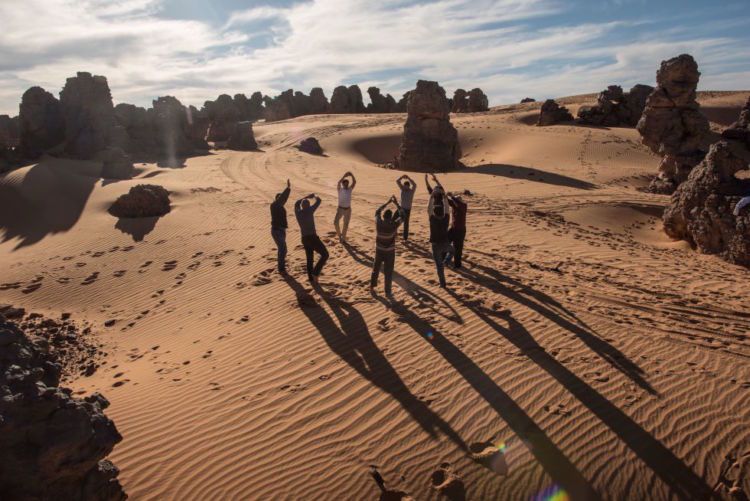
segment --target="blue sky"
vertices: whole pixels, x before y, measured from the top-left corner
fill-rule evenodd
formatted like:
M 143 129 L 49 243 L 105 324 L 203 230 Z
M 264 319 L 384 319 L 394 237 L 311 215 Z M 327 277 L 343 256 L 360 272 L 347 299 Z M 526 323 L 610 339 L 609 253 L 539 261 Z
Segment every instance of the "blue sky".
M 703 73 L 700 88 L 713 90 L 750 89 L 750 0 L 701 1 L 697 0 L 441 0 L 426 2 L 410 0 L 310 0 L 306 1 L 178 0 L 0 0 L 0 113 L 17 114 L 21 94 L 31 85 L 40 85 L 57 95 L 67 77 L 83 70 L 107 76 L 115 101 L 147 105 L 158 95 L 174 95 L 187 104 L 199 105 L 219 94 L 260 91 L 271 95 L 288 88 L 309 92 L 311 87 L 321 86 L 329 97 L 335 85 L 357 83 L 364 89 L 373 84 L 397 96 L 412 88 L 419 77 L 439 81 L 450 94 L 457 88 L 483 87 L 492 104 L 513 103 L 528 95 L 537 99 L 597 91 L 613 83 L 629 86 L 636 83 L 653 83 L 659 61 L 687 51 L 695 56 Z

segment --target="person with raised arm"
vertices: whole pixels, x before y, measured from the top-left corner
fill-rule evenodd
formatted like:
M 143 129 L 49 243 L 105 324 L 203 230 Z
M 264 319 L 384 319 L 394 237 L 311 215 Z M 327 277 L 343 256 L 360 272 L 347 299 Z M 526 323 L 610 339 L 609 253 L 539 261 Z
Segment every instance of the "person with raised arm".
M 449 239 L 453 248 L 453 266 L 458 269 L 462 267 L 462 256 L 464 243 L 466 235 L 466 227 L 467 205 L 459 194 L 447 193 L 447 199 L 451 209 L 451 221 L 449 229 Z
M 347 171 L 337 183 L 338 199 L 338 206 L 334 220 L 334 226 L 337 234 L 341 242 L 346 242 L 346 237 L 351 216 L 351 203 L 352 193 L 357 181 L 351 171 Z M 343 217 L 343 229 L 340 228 L 340 221 Z M 349 179 L 351 177 L 351 183 Z
M 410 213 L 417 184 L 410 176 L 405 174 L 396 180 L 396 182 L 400 190 L 401 207 L 403 212 L 403 237 L 404 241 L 408 240 L 409 232 Z
M 392 298 L 392 279 L 395 263 L 396 243 L 398 228 L 403 219 L 403 209 L 399 204 L 395 196 L 392 196 L 389 200 L 377 209 L 375 214 L 376 224 L 376 247 L 375 256 L 370 286 L 372 288 L 376 288 L 381 266 L 383 266 L 383 270 L 385 285 L 385 293 L 388 298 Z M 385 208 L 392 203 L 395 205 L 395 210 Z
M 427 175 L 425 175 L 425 181 L 430 197 L 428 205 L 428 212 L 430 224 L 430 240 L 432 247 L 432 252 L 435 263 L 440 285 L 440 287 L 445 288 L 446 284 L 444 269 L 446 263 L 450 261 L 453 254 L 453 249 L 449 239 L 448 230 L 450 219 L 448 212 L 448 207 L 449 203 L 444 189 L 434 174 L 431 175 L 435 184 L 435 188 L 430 187 Z
M 321 199 L 313 193 L 295 202 L 295 213 L 300 229 L 302 239 L 302 243 L 306 254 L 306 267 L 308 278 L 312 284 L 316 285 L 320 274 L 329 256 L 327 249 L 319 237 L 316 231 L 314 214 L 321 203 Z M 320 255 L 318 262 L 313 266 L 313 260 L 315 251 Z M 311 205 L 310 202 L 311 199 L 316 201 Z
M 277 259 L 278 271 L 283 274 L 286 273 L 286 263 L 287 247 L 286 242 L 287 218 L 287 214 L 285 206 L 290 194 L 290 182 L 288 178 L 286 188 L 281 192 L 276 194 L 275 199 L 270 205 L 271 219 L 271 234 L 273 239 L 277 246 Z

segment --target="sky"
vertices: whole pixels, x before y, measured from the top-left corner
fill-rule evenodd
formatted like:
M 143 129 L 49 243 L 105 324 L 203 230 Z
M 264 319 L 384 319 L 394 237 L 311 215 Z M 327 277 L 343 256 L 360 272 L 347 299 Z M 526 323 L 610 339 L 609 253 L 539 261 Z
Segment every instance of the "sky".
M 702 73 L 700 88 L 714 90 L 750 89 L 750 0 L 435 0 L 279 0 L 0 0 L 0 114 L 16 115 L 22 93 L 36 84 L 58 96 L 66 78 L 82 70 L 107 77 L 115 103 L 127 102 L 147 107 L 157 96 L 174 95 L 185 104 L 199 105 L 221 94 L 262 92 L 273 96 L 290 87 L 308 93 L 312 87 L 322 87 L 329 98 L 335 85 L 360 84 L 367 102 L 366 88 L 373 85 L 398 98 L 420 79 L 437 80 L 451 96 L 455 88 L 483 88 L 493 105 L 517 102 L 525 96 L 540 99 L 599 91 L 612 83 L 629 87 L 636 83 L 653 84 L 660 61 L 687 52 L 695 57 Z

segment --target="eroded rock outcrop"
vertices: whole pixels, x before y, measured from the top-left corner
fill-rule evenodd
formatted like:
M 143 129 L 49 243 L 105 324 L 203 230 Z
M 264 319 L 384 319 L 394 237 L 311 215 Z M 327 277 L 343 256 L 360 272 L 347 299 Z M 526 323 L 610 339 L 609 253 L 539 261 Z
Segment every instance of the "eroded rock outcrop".
M 197 150 L 208 151 L 210 147 L 206 139 L 208 135 L 208 129 L 210 125 L 210 119 L 206 110 L 199 110 L 192 105 L 187 108 L 187 118 L 188 126 L 187 131 L 188 137 L 193 147 Z
M 310 114 L 321 114 L 328 113 L 329 104 L 328 100 L 323 91 L 321 87 L 316 87 L 310 90 Z
M 468 95 L 468 99 L 467 103 L 468 107 L 467 112 L 484 112 L 489 110 L 489 103 L 488 98 L 484 92 L 479 88 L 475 88 L 470 91 Z
M 278 96 L 273 98 L 266 96 L 264 100 L 265 107 L 264 111 L 265 121 L 270 122 L 289 119 L 293 117 L 294 101 L 294 94 L 292 89 L 283 92 Z
M 655 88 L 641 84 L 637 84 L 626 93 L 617 85 L 610 86 L 599 94 L 597 98 L 597 104 L 593 106 L 582 106 L 578 112 L 578 121 L 584 124 L 615 127 L 635 127 L 642 115 L 648 97 Z
M 677 187 L 663 216 L 665 232 L 672 238 L 686 240 L 703 253 L 716 254 L 731 262 L 750 267 L 750 207 L 739 210 L 736 205 L 743 197 L 750 196 L 749 164 L 750 160 L 750 98 L 742 111 L 738 121 L 723 132 L 721 140 L 711 146 L 704 160 L 691 170 L 686 180 Z
M 563 122 L 568 122 L 573 120 L 573 116 L 566 107 L 560 105 L 552 99 L 548 99 L 542 105 L 539 118 L 537 124 L 539 126 L 547 126 L 557 124 Z
M 157 146 L 159 154 L 171 160 L 175 158 L 192 154 L 194 150 L 190 137 L 187 109 L 174 96 L 163 96 L 153 101 L 153 107 L 148 111 L 152 118 Z
M 157 145 L 155 129 L 152 115 L 144 108 L 125 103 L 120 103 L 114 109 L 115 116 L 117 124 L 125 130 L 126 135 L 123 142 L 117 145 L 130 154 L 150 154 L 156 151 Z
M 77 76 L 68 78 L 65 85 L 60 94 L 60 102 L 65 124 L 65 152 L 75 158 L 90 159 L 110 146 L 116 121 L 112 98 L 107 80 L 104 76 L 94 76 L 86 72 L 78 72 Z
M 705 156 L 712 139 L 708 120 L 701 114 L 699 105 L 696 100 L 696 90 L 700 75 L 697 64 L 691 55 L 684 54 L 662 62 L 657 74 L 657 86 L 647 99 L 644 111 L 637 125 L 643 143 L 656 153 L 663 157 L 658 176 L 652 183 L 650 189 L 655 192 L 670 193 L 687 178 L 690 172 Z
M 210 142 L 222 144 L 227 142 L 234 129 L 235 124 L 240 120 L 241 113 L 231 96 L 222 93 L 215 101 L 207 101 L 204 105 L 210 121 L 206 140 Z
M 407 170 L 430 171 L 446 171 L 460 167 L 461 148 L 458 139 L 458 133 L 449 120 L 450 107 L 443 88 L 436 82 L 419 80 L 415 89 L 409 92 L 407 108 L 408 114 L 396 163 L 399 168 Z
M 330 112 L 335 114 L 350 113 L 362 113 L 366 111 L 363 101 L 361 90 L 357 85 L 352 85 L 348 87 L 343 86 L 339 86 L 334 89 L 330 105 Z
M 313 137 L 308 137 L 300 142 L 299 147 L 298 145 L 299 150 L 310 154 L 319 155 L 323 155 L 323 150 L 317 139 Z
M 128 193 L 120 196 L 109 209 L 110 214 L 116 217 L 125 218 L 158 217 L 165 215 L 170 212 L 171 208 L 169 193 L 166 189 L 158 185 L 139 184 L 131 188 Z
M 102 162 L 102 177 L 110 179 L 119 179 L 123 180 L 132 178 L 134 171 L 134 167 L 132 159 L 124 150 L 118 147 L 111 146 L 96 154 L 95 159 Z
M 257 149 L 257 144 L 253 133 L 252 122 L 248 121 L 244 121 L 235 123 L 227 143 L 227 148 L 231 150 L 242 151 L 251 151 Z
M 10 169 L 18 161 L 18 155 L 17 150 L 19 143 L 19 122 L 18 117 L 12 118 L 7 115 L 0 115 L 0 173 L 5 172 Z
M 119 471 L 110 461 L 104 459 L 122 439 L 114 424 L 102 411 L 110 404 L 102 395 L 95 393 L 83 399 L 74 398 L 70 389 L 60 387 L 61 367 L 50 353 L 48 341 L 25 335 L 15 324 L 8 321 L 0 314 L 0 491 L 5 499 L 57 499 L 111 501 L 124 500 L 126 496 L 117 479 Z
M 22 155 L 29 159 L 39 158 L 43 153 L 61 144 L 65 139 L 65 124 L 60 103 L 52 94 L 39 87 L 32 87 L 23 94 L 19 114 L 19 146 Z
M 468 111 L 468 93 L 463 89 L 457 89 L 454 93 L 452 101 L 452 113 L 463 113 Z
M 537 101 L 534 98 L 526 97 L 519 102 L 522 104 L 529 103 L 533 103 Z

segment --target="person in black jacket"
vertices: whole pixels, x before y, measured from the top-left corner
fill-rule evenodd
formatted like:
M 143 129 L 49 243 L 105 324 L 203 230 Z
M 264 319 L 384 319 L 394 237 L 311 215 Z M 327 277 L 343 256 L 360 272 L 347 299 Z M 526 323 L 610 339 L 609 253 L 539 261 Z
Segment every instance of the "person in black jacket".
M 286 210 L 284 206 L 288 199 L 290 194 L 290 181 L 287 179 L 287 187 L 280 193 L 276 194 L 274 202 L 270 203 L 271 219 L 271 234 L 277 246 L 277 251 L 278 271 L 283 274 L 286 273 L 286 263 L 287 247 L 286 242 L 287 216 Z
M 443 187 L 434 174 L 431 175 L 435 184 L 435 189 L 430 186 L 427 175 L 425 175 L 425 181 L 427 189 L 430 195 L 428 206 L 428 211 L 430 227 L 430 240 L 432 247 L 433 258 L 435 263 L 440 285 L 440 287 L 445 288 L 446 284 L 445 274 L 444 270 L 445 264 L 451 261 L 454 251 L 448 231 L 450 220 L 449 211 L 449 201 Z

